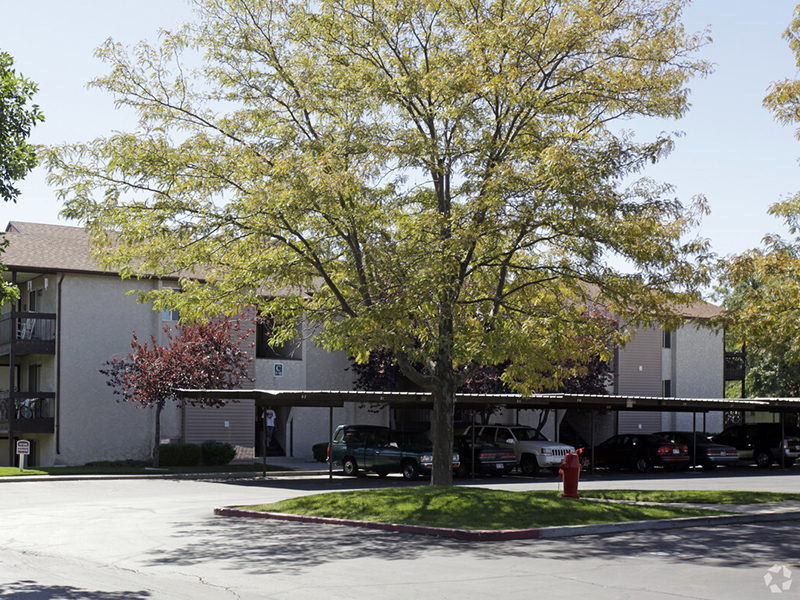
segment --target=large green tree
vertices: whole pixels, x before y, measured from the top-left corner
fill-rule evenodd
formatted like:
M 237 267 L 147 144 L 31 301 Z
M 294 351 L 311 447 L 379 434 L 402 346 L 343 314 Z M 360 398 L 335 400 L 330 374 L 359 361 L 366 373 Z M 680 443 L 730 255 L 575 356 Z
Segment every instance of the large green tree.
M 636 116 L 678 118 L 688 109 L 686 81 L 709 70 L 695 55 L 707 36 L 683 31 L 683 0 L 325 0 L 197 0 L 197 23 L 163 36 L 160 45 L 127 48 L 110 41 L 97 51 L 112 67 L 109 75 L 93 82 L 140 115 L 139 130 L 51 151 L 52 179 L 66 199 L 65 214 L 89 227 L 99 261 L 128 275 L 202 272 L 204 282 L 184 280 L 181 295 L 163 291 L 146 299 L 177 308 L 189 318 L 213 312 L 237 313 L 248 303 L 285 325 L 275 333 L 276 344 L 293 335 L 300 316 L 319 326 L 317 340 L 330 349 L 341 349 L 362 362 L 375 347 L 390 350 L 406 377 L 433 394 L 434 485 L 449 485 L 455 391 L 482 365 L 504 364 L 504 382 L 524 393 L 554 388 L 568 373 L 565 358 L 608 355 L 607 340 L 622 341 L 625 327 L 609 332 L 594 315 L 599 309 L 642 324 L 674 321 L 670 306 L 693 299 L 706 274 L 696 265 L 707 244 L 690 236 L 705 208 L 702 199 L 688 207 L 671 197 L 671 187 L 632 176 L 671 150 L 670 136 L 640 142 L 622 126 Z
M 35 147 L 27 141 L 33 126 L 38 122 L 43 121 L 43 116 L 37 104 L 29 104 L 37 90 L 36 84 L 16 73 L 12 57 L 0 49 L 0 200 L 15 202 L 19 192 L 14 184 L 25 177 L 29 171 L 33 169 L 37 162 Z M 0 280 L 0 304 L 16 298 L 17 290 L 6 282 Z M 0 236 L 0 254 L 8 242 Z M 0 271 L 5 269 L 0 262 Z
M 728 310 L 725 319 L 730 339 L 739 344 L 746 343 L 748 350 L 748 366 L 747 387 L 750 394 L 770 396 L 797 396 L 800 392 L 800 273 L 800 193 L 771 205 L 769 213 L 783 220 L 790 234 L 788 238 L 773 234 L 765 236 L 763 246 L 729 258 L 721 265 L 719 294 Z M 800 123 L 800 80 L 787 79 L 773 83 L 763 103 L 770 110 L 778 121 L 786 125 Z M 795 54 L 798 67 L 800 67 L 800 5 L 784 35 Z M 800 128 L 796 133 L 800 139 Z

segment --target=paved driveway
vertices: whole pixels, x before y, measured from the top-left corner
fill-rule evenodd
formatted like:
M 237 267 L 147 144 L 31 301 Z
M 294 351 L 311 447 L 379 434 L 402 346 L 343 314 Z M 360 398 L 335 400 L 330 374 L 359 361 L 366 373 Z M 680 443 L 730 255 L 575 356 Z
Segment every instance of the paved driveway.
M 800 580 L 800 544 L 796 522 L 582 537 L 564 540 L 475 543 L 340 527 L 215 517 L 211 513 L 215 505 L 265 502 L 332 489 L 406 483 L 369 477 L 356 480 L 336 478 L 332 484 L 325 479 L 217 482 L 161 480 L 19 481 L 0 483 L 3 511 L 0 517 L 0 598 L 134 600 L 149 598 L 223 599 L 227 598 L 268 599 L 525 598 L 720 598 L 773 598 L 763 578 L 773 564 L 793 566 Z M 786 475 L 776 471 L 733 478 L 722 475 L 636 478 L 609 476 L 582 485 L 596 487 L 800 490 L 800 471 Z M 517 489 L 557 489 L 557 481 L 510 479 L 481 482 L 487 485 Z M 800 582 L 796 582 L 784 598 L 800 597 Z

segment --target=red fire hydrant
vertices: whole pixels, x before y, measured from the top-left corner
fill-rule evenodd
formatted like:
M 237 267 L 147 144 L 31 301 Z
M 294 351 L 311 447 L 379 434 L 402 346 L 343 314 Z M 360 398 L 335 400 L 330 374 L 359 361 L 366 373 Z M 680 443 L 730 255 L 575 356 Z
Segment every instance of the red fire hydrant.
M 578 486 L 579 474 L 581 468 L 578 454 L 574 453 L 568 453 L 565 456 L 559 473 L 563 480 L 563 490 L 562 497 L 575 498 L 579 498 L 577 491 Z

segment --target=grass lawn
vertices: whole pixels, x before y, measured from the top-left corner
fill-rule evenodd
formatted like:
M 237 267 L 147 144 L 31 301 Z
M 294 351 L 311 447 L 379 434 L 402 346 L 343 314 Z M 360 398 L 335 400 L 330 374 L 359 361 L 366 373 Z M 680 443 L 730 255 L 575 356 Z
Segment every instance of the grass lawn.
M 520 529 L 715 515 L 721 512 L 660 506 L 618 504 L 563 498 L 555 491 L 510 492 L 490 489 L 461 487 L 423 487 L 393 488 L 363 491 L 327 493 L 297 498 L 271 504 L 239 507 L 243 509 L 334 518 L 464 529 L 496 530 L 505 529 Z
M 39 475 L 143 475 L 164 474 L 218 473 L 239 472 L 249 472 L 258 473 L 262 471 L 262 465 L 245 465 L 241 464 L 216 466 L 176 467 L 168 467 L 156 469 L 145 467 L 141 465 L 136 465 L 113 463 L 86 465 L 88 466 L 46 467 L 26 468 L 21 474 L 18 467 L 0 467 L 0 477 Z M 282 471 L 286 468 L 267 465 L 266 471 Z
M 651 491 L 635 490 L 583 490 L 579 492 L 582 497 L 643 502 L 676 503 L 727 504 L 751 504 L 791 500 L 800 501 L 800 493 L 789 493 L 742 491 L 663 491 L 655 490 Z

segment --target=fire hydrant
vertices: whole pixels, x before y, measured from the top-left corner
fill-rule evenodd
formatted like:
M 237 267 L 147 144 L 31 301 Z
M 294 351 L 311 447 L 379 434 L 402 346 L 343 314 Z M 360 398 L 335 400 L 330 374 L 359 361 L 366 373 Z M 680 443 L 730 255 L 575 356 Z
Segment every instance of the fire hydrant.
M 577 493 L 579 474 L 581 469 L 579 457 L 576 453 L 568 453 L 565 456 L 559 473 L 563 480 L 563 490 L 562 497 L 575 498 L 581 497 Z

